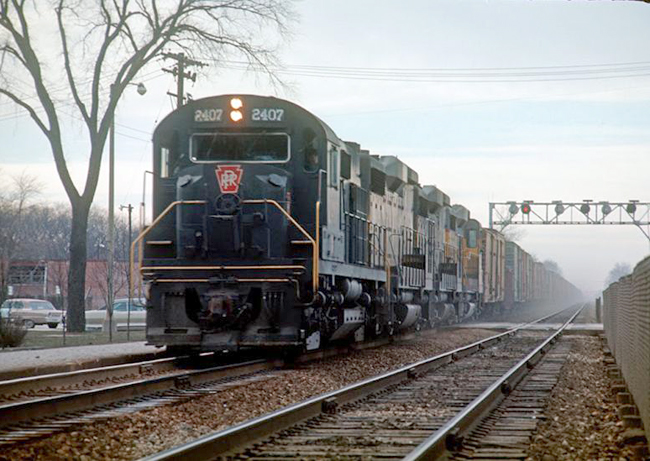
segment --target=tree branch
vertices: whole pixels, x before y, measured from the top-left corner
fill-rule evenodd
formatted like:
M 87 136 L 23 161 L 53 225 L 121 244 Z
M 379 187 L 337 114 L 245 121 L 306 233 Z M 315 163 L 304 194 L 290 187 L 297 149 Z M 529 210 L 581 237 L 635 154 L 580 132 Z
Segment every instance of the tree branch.
M 72 70 L 70 60 L 70 55 L 67 43 L 67 39 L 65 29 L 63 23 L 62 13 L 64 8 L 64 0 L 59 0 L 59 4 L 56 10 L 57 21 L 63 52 L 64 62 L 64 66 L 71 92 L 74 99 L 87 125 L 90 125 L 91 121 L 86 107 L 79 95 Z
M 34 121 L 41 131 L 48 137 L 50 133 L 47 127 L 38 115 L 35 109 L 21 98 L 12 92 L 4 88 L 0 88 L 0 94 L 3 94 L 11 99 L 15 103 L 20 106 L 27 111 L 30 116 Z
M 48 118 L 49 128 L 45 128 L 44 122 L 39 126 L 46 135 L 51 145 L 56 166 L 66 192 L 71 199 L 78 198 L 79 195 L 70 176 L 65 159 L 63 150 L 60 127 L 55 106 L 43 82 L 40 63 L 30 42 L 28 22 L 24 13 L 24 2 L 19 3 L 15 0 L 11 0 L 21 26 L 21 31 L 17 30 L 6 14 L 2 17 L 7 19 L 2 25 L 12 36 L 17 46 L 16 50 L 24 57 L 24 66 L 33 79 L 35 89 L 40 102 Z M 11 93 L 4 90 L 4 94 L 10 97 Z M 27 109 L 25 101 L 20 106 Z M 34 120 L 34 115 L 30 114 Z

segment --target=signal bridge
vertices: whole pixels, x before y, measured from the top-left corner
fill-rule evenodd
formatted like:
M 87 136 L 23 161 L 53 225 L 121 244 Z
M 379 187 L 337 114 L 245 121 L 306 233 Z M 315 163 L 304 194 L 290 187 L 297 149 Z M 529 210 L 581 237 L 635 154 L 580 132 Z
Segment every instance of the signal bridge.
M 543 202 L 535 202 L 531 200 L 518 201 L 489 202 L 489 227 L 501 231 L 510 225 L 633 225 L 639 228 L 650 243 L 650 202 L 641 202 L 637 200 L 631 200 L 627 202 L 595 202 L 591 200 L 584 200 L 580 202 L 565 202 L 561 201 Z

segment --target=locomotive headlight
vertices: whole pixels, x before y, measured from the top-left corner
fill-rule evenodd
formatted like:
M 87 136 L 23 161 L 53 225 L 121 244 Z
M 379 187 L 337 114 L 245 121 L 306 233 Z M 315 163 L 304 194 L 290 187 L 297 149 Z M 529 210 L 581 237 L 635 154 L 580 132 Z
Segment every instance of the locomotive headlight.
M 241 99 L 239 98 L 232 98 L 230 101 L 230 105 L 232 109 L 237 110 L 242 108 L 243 107 L 243 103 Z
M 241 111 L 237 110 L 234 110 L 230 112 L 230 117 L 232 121 L 237 122 L 241 121 L 243 119 L 243 115 Z

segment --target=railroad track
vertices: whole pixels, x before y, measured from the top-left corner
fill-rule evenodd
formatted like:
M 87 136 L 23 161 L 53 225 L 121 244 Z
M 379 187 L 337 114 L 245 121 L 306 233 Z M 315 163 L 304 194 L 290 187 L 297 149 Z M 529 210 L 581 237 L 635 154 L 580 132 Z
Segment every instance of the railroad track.
M 242 363 L 187 371 L 187 357 L 172 358 L 41 376 L 0 382 L 0 396 L 5 397 L 0 402 L 0 447 L 35 438 L 44 437 L 76 425 L 96 420 L 107 419 L 148 408 L 182 402 L 211 393 L 217 393 L 234 386 L 242 386 L 255 381 L 274 379 L 281 375 L 284 362 L 276 360 L 255 360 Z M 346 347 L 304 354 L 296 360 L 304 362 L 349 352 L 350 348 Z M 389 343 L 390 338 L 363 344 L 352 349 L 377 347 Z M 552 316 L 548 316 L 533 323 L 543 321 Z M 408 335 L 397 339 L 409 339 Z
M 562 353 L 557 353 L 553 361 L 544 357 L 567 327 L 579 313 L 580 308 L 556 331 L 549 335 L 539 331 L 530 331 L 518 334 L 513 330 L 333 392 L 316 397 L 147 458 L 151 461 L 225 458 L 230 459 L 335 459 L 339 460 L 378 459 L 400 459 L 415 460 L 436 458 L 444 455 L 489 457 L 498 455 L 502 458 L 521 459 L 525 454 L 525 442 L 535 428 L 530 423 L 539 417 L 561 367 Z M 502 407 L 491 418 L 485 419 L 487 413 L 505 400 L 510 407 Z
M 174 357 L 134 363 L 0 381 L 0 448 L 31 439 L 46 437 L 75 425 L 97 420 L 107 419 L 153 407 L 178 403 L 237 386 L 243 386 L 256 381 L 272 379 L 281 375 L 286 364 L 284 360 L 272 359 L 248 360 L 230 363 L 226 365 L 205 367 L 214 354 L 206 353 L 200 356 L 206 363 L 199 363 L 196 357 Z M 394 341 L 411 339 L 415 334 L 407 334 L 351 346 L 339 347 L 306 353 L 292 359 L 290 363 L 304 363 L 346 353 L 355 350 L 380 347 Z
M 105 366 L 86 369 L 36 375 L 22 378 L 4 380 L 0 381 L 0 403 L 24 401 L 39 398 L 48 397 L 115 384 L 119 382 L 132 381 L 144 378 L 167 373 L 182 373 L 182 368 L 190 361 L 190 357 L 170 357 L 159 359 Z M 202 354 L 200 359 L 208 359 L 214 354 Z

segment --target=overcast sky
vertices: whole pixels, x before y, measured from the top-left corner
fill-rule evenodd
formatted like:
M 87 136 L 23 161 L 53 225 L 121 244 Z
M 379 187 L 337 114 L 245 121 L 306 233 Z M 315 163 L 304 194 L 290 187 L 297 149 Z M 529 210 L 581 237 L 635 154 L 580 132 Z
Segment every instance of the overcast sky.
M 638 2 L 570 1 L 370 0 L 304 0 L 296 5 L 300 16 L 294 27 L 294 37 L 281 50 L 286 88 L 273 88 L 263 76 L 240 72 L 236 65 L 211 63 L 187 89 L 195 98 L 224 93 L 258 93 L 291 99 L 325 120 L 342 139 L 357 142 L 375 154 L 394 154 L 419 172 L 421 184 L 436 184 L 486 226 L 489 201 L 524 200 L 650 200 L 650 5 Z M 600 289 L 609 270 L 619 261 L 633 265 L 650 252 L 647 238 L 635 227 L 565 227 L 524 227 L 519 243 L 540 260 L 556 260 L 567 278 L 586 291 Z M 151 169 L 151 134 L 155 126 L 173 107 L 167 92 L 176 89 L 172 75 L 161 72 L 162 62 L 142 75 L 149 92 L 141 98 L 132 87 L 121 100 L 117 116 L 117 205 L 141 202 L 143 170 Z M 4 177 L 28 169 L 38 175 L 45 186 L 43 198 L 67 204 L 46 141 L 22 112 L 0 99 L 0 164 Z M 74 118 L 67 119 L 68 158 L 79 181 L 83 178 L 87 159 L 83 129 Z M 96 197 L 96 204 L 107 207 L 106 167 Z

